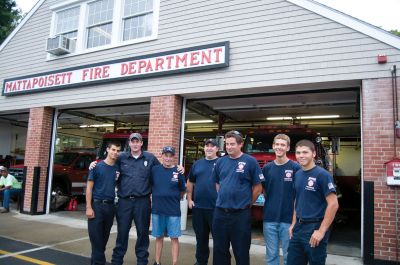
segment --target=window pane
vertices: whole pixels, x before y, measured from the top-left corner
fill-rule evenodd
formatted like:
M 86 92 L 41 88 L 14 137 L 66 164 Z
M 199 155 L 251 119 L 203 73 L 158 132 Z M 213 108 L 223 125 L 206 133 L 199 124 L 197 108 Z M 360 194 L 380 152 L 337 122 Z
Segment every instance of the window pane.
M 124 34 L 123 39 L 124 41 L 143 37 L 150 36 L 151 36 L 152 32 L 152 27 L 153 15 L 151 14 L 146 14 L 148 15 L 144 15 L 131 18 L 124 20 Z
M 89 48 L 106 45 L 111 43 L 112 25 L 112 23 L 108 23 L 100 26 L 95 26 L 88 29 L 88 39 L 87 48 Z
M 103 0 L 99 1 L 93 2 L 88 5 L 89 6 L 88 17 L 88 24 L 89 26 L 112 20 L 113 16 L 113 12 L 114 0 Z
M 63 34 L 62 35 L 70 39 L 77 39 L 77 31 L 72 31 L 74 32 L 71 32 Z
M 124 11 L 124 16 L 129 16 L 144 12 L 152 11 L 153 7 L 153 0 L 125 0 Z
M 56 13 L 57 21 L 56 30 L 56 34 L 59 34 L 65 32 L 72 31 L 76 31 L 78 28 L 80 7 L 76 7 L 62 11 Z

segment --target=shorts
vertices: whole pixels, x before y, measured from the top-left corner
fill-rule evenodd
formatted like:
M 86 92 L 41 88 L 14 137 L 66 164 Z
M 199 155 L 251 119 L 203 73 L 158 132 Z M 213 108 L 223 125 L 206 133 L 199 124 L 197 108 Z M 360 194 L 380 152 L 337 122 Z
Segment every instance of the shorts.
M 171 238 L 177 238 L 181 236 L 181 217 L 179 216 L 165 216 L 156 214 L 152 214 L 152 236 L 157 237 L 155 238 L 160 237 L 167 236 Z

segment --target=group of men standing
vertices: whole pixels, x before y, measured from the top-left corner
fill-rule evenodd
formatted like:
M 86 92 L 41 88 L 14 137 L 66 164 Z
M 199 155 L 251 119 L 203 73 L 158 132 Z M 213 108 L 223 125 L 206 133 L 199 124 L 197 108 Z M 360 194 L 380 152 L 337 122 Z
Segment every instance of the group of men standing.
M 196 265 L 208 264 L 209 254 L 209 234 L 213 236 L 213 265 L 231 265 L 230 245 L 237 265 L 250 265 L 251 225 L 251 208 L 256 199 L 263 191 L 266 198 L 263 216 L 263 228 L 266 244 L 266 263 L 274 265 L 280 263 L 279 254 L 279 243 L 282 243 L 285 265 L 314 265 L 325 264 L 328 231 L 338 207 L 332 176 L 314 163 L 315 149 L 313 143 L 307 140 L 301 140 L 296 145 L 296 162 L 289 160 L 286 154 L 290 148 L 290 138 L 286 135 L 280 134 L 275 137 L 272 145 L 277 158 L 262 169 L 253 157 L 242 152 L 244 138 L 238 131 L 231 131 L 225 134 L 226 156 L 217 158 L 218 146 L 214 138 L 206 140 L 204 146 L 205 158 L 195 162 L 188 175 L 187 188 L 188 206 L 192 209 L 193 225 L 196 235 Z M 108 157 L 94 168 L 89 175 L 88 196 L 87 215 L 89 219 L 89 233 L 92 244 L 92 264 L 105 264 L 104 252 L 112 222 L 106 221 L 107 225 L 104 229 L 105 236 L 93 235 L 100 232 L 93 226 L 91 233 L 91 225 L 103 211 L 114 218 L 114 199 L 103 195 L 114 192 L 109 187 L 114 187 L 118 183 L 118 204 L 116 211 L 118 232 L 116 245 L 113 251 L 112 264 L 123 264 L 123 258 L 127 250 L 130 227 L 133 219 L 137 232 L 137 239 L 135 249 L 138 265 L 148 264 L 148 258 L 150 214 L 153 212 L 153 234 L 156 238 L 156 264 L 160 264 L 160 260 L 164 230 L 171 237 L 173 264 L 177 263 L 179 248 L 176 240 L 181 234 L 177 230 L 178 220 L 168 217 L 176 217 L 181 212 L 176 207 L 186 187 L 181 183 L 183 168 L 172 165 L 168 160 L 168 155 L 174 155 L 176 151 L 166 146 L 162 151 L 162 166 L 153 154 L 141 151 L 143 142 L 140 134 L 134 133 L 129 137 L 130 152 L 121 153 L 118 158 L 120 146 L 112 145 L 108 147 Z M 113 172 L 108 184 L 93 177 L 97 174 L 99 179 L 106 177 L 96 171 L 104 165 Z M 153 192 L 153 210 L 149 198 Z M 102 187 L 110 189 L 107 193 Z M 165 198 L 166 192 L 171 195 Z
M 297 163 L 287 158 L 287 153 L 290 149 L 290 139 L 287 135 L 281 134 L 276 135 L 273 141 L 273 149 L 277 158 L 263 167 L 262 172 L 255 158 L 241 152 L 244 138 L 238 131 L 231 131 L 225 134 L 226 156 L 217 159 L 216 152 L 218 151 L 214 139 L 206 140 L 204 148 L 206 157 L 193 165 L 188 177 L 188 197 L 189 207 L 193 209 L 193 225 L 196 235 L 197 244 L 196 249 L 196 265 L 202 265 L 207 264 L 209 255 L 208 244 L 210 230 L 213 237 L 213 265 L 231 265 L 230 245 L 238 265 L 250 265 L 249 253 L 251 242 L 251 213 L 250 209 L 263 190 L 266 201 L 263 210 L 263 231 L 266 243 L 266 265 L 280 265 L 279 248 L 281 242 L 285 265 L 320 265 L 325 264 L 327 243 L 329 235 L 328 231 L 338 208 L 336 193 L 332 177 L 326 170 L 315 165 L 314 160 L 316 154 L 314 144 L 308 140 L 302 140 L 297 143 L 295 149 Z

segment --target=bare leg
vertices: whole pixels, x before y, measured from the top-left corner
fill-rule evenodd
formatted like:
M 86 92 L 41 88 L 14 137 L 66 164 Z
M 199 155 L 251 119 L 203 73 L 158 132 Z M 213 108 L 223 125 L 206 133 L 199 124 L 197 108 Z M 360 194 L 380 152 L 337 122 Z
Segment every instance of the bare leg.
M 177 265 L 179 253 L 179 242 L 178 238 L 171 238 L 171 245 L 172 259 L 172 263 L 173 265 Z
M 156 244 L 155 249 L 156 253 L 155 258 L 156 263 L 158 263 L 159 265 L 160 261 L 162 252 L 164 237 L 157 237 L 156 240 Z

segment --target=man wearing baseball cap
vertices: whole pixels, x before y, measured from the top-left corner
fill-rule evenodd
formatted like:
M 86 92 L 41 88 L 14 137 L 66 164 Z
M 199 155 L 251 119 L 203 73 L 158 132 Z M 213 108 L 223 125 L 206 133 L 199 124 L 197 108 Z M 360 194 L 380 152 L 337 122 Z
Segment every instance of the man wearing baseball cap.
M 21 185 L 14 176 L 8 173 L 8 169 L 4 166 L 0 166 L 0 172 L 1 176 L 0 181 L 0 194 L 3 198 L 3 207 L 0 207 L 0 213 L 5 213 L 9 212 L 9 205 L 10 197 L 21 192 Z
M 192 211 L 192 222 L 196 237 L 196 261 L 195 265 L 207 265 L 210 251 L 209 248 L 209 234 L 212 233 L 212 227 L 213 213 L 215 208 L 217 195 L 216 187 L 215 183 L 211 180 L 211 175 L 217 160 L 218 145 L 215 139 L 207 139 L 204 143 L 204 148 L 205 158 L 196 161 L 191 168 L 188 176 L 187 187 L 188 206 Z
M 175 155 L 175 150 L 172 146 L 167 146 L 162 149 L 162 164 L 152 167 L 150 181 L 152 188 L 152 235 L 156 237 L 155 258 L 154 265 L 160 265 L 160 261 L 162 252 L 165 230 L 167 236 L 171 237 L 172 259 L 172 264 L 176 265 L 177 263 L 179 252 L 179 241 L 178 239 L 181 235 L 181 220 L 180 201 L 186 190 L 185 181 L 185 177 L 178 172 L 178 168 L 172 163 Z
M 132 133 L 129 138 L 130 152 L 122 152 L 117 161 L 117 165 L 120 171 L 120 175 L 117 182 L 117 190 L 118 202 L 116 215 L 118 232 L 116 241 L 116 245 L 113 251 L 112 260 L 112 264 L 118 265 L 123 263 L 123 259 L 128 247 L 129 233 L 131 226 L 133 220 L 138 234 L 135 247 L 136 256 L 138 265 L 148 265 L 149 232 L 151 208 L 150 196 L 151 192 L 150 181 L 151 168 L 160 164 L 156 157 L 149 152 L 142 151 L 143 139 L 141 133 Z

